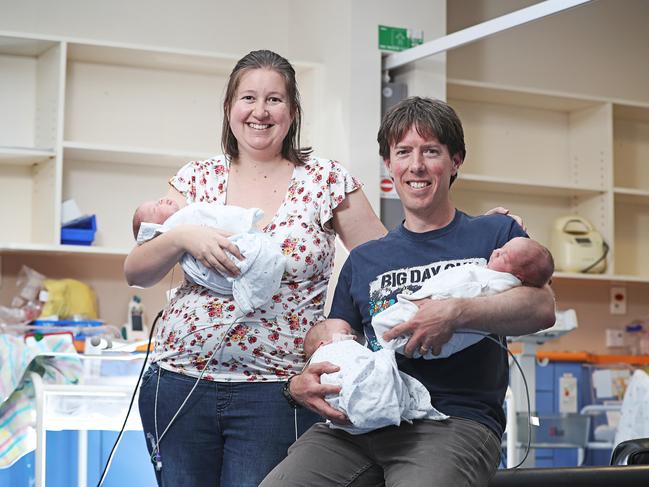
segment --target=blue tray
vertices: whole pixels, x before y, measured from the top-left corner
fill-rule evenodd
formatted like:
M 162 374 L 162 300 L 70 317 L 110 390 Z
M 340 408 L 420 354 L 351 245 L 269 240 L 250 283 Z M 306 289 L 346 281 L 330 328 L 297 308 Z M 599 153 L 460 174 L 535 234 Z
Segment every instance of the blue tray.
M 96 320 L 34 320 L 31 324 L 36 326 L 73 327 L 98 327 L 104 324 L 102 321 Z M 83 332 L 79 331 L 74 334 L 74 340 L 85 340 L 85 337 L 100 334 L 100 329 L 96 333 L 87 331 Z
M 91 245 L 94 240 L 97 227 L 95 215 L 91 215 L 77 219 L 67 224 L 61 228 L 61 243 L 69 245 Z

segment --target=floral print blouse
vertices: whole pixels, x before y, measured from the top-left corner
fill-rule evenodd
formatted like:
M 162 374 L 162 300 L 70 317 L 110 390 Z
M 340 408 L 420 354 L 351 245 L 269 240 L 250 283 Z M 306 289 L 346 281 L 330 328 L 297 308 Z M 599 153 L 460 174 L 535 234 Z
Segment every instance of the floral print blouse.
M 205 368 L 203 379 L 217 381 L 279 381 L 301 370 L 304 365 L 303 341 L 306 333 L 316 322 L 322 319 L 328 281 L 333 267 L 336 235 L 332 228 L 333 211 L 349 193 L 359 188 L 361 184 L 336 161 L 312 158 L 303 165 L 295 166 L 285 198 L 271 221 L 262 231 L 280 243 L 287 262 L 279 291 L 264 306 L 245 316 L 239 313 L 232 296 L 218 294 L 185 280 L 165 310 L 158 325 L 155 348 L 155 359 L 163 368 L 197 378 Z M 188 202 L 209 202 L 225 205 L 230 160 L 223 155 L 206 160 L 189 162 L 171 179 L 170 184 L 183 194 Z

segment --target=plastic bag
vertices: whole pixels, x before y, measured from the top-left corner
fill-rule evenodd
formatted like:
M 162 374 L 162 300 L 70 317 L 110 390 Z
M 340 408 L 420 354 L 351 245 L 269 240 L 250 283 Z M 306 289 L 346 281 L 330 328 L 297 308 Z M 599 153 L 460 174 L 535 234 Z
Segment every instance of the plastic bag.
M 39 316 L 42 308 L 42 303 L 39 298 L 45 276 L 26 266 L 22 266 L 17 276 L 16 285 L 19 289 L 18 294 L 13 297 L 10 306 L 0 306 L 0 323 L 9 324 L 22 324 L 30 322 Z
M 97 318 L 96 296 L 91 287 L 80 281 L 73 279 L 44 279 L 43 286 L 47 293 L 47 299 L 41 313 L 41 317 L 50 317 L 54 316 L 64 320 L 68 319 L 81 320 L 89 319 L 93 320 Z

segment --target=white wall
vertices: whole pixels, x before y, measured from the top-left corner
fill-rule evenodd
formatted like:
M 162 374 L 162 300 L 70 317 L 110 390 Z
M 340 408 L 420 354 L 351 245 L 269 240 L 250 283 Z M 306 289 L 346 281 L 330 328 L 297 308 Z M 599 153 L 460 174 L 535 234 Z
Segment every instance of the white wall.
M 108 1 L 86 0 L 0 0 L 0 28 L 4 30 L 50 35 L 188 49 L 203 50 L 242 55 L 249 51 L 263 47 L 285 53 L 288 42 L 287 32 L 289 19 L 288 0 L 239 0 L 235 1 L 159 0 L 112 0 Z
M 290 55 L 298 59 L 313 59 L 323 63 L 327 67 L 324 76 L 325 98 L 323 108 L 322 121 L 327 128 L 322 146 L 323 154 L 340 160 L 366 184 L 365 191 L 377 212 L 379 199 L 378 185 L 380 164 L 376 136 L 380 119 L 381 55 L 378 49 L 378 25 L 385 25 L 423 29 L 426 41 L 444 35 L 446 19 L 445 0 L 409 0 L 398 2 L 382 0 L 339 0 L 319 1 L 292 0 L 290 9 L 293 14 L 295 37 L 305 41 L 288 43 Z M 445 65 L 435 67 L 444 75 Z M 413 85 L 417 78 L 410 76 Z

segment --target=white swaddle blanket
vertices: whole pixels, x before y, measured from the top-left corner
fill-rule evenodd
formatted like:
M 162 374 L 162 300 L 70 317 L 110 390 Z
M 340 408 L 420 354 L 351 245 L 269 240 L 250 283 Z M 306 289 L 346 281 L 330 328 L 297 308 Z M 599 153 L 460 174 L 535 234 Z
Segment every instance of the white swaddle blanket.
M 379 343 L 382 347 L 403 354 L 409 336 L 400 336 L 388 342 L 383 339 L 383 334 L 395 326 L 412 318 L 419 308 L 412 301 L 430 298 L 431 299 L 466 298 L 493 295 L 521 285 L 521 281 L 511 274 L 492 270 L 476 264 L 467 264 L 449 269 L 426 280 L 418 291 L 411 294 L 397 294 L 397 302 L 372 318 L 372 325 Z M 440 355 L 433 355 L 430 351 L 423 356 L 426 359 L 434 359 L 445 358 L 482 340 L 483 336 L 476 334 L 463 333 L 459 329 L 443 347 Z M 413 353 L 413 358 L 422 358 L 418 350 Z
M 649 409 L 647 406 L 649 403 L 649 375 L 642 370 L 636 370 L 630 380 L 623 399 L 617 431 L 615 437 L 614 444 L 617 445 L 621 442 L 632 439 L 649 437 Z
M 229 238 L 239 249 L 245 259 L 241 261 L 230 255 L 230 258 L 240 270 L 240 274 L 235 277 L 224 275 L 216 271 L 209 269 L 191 255 L 187 253 L 182 256 L 180 262 L 187 278 L 193 282 L 208 288 L 220 294 L 233 295 L 235 301 L 242 312 L 246 314 L 263 305 L 278 291 L 285 267 L 286 261 L 279 244 L 257 229 L 256 224 L 263 216 L 262 210 L 255 208 L 245 209 L 240 207 L 207 203 L 193 203 L 181 209 L 172 215 L 162 224 L 142 223 L 137 238 L 138 245 L 155 237 L 179 225 L 189 224 L 213 227 L 235 234 Z
M 311 359 L 311 363 L 330 362 L 340 367 L 339 372 L 321 375 L 321 384 L 341 385 L 340 394 L 328 395 L 324 398 L 331 406 L 345 413 L 353 425 L 339 425 L 329 422 L 330 427 L 342 429 L 352 434 L 360 434 L 391 425 L 399 425 L 402 420 L 426 419 L 441 420 L 449 417 L 432 407 L 429 393 L 419 381 L 398 370 L 394 351 L 385 349 L 374 352 L 353 340 L 343 340 L 320 346 Z

